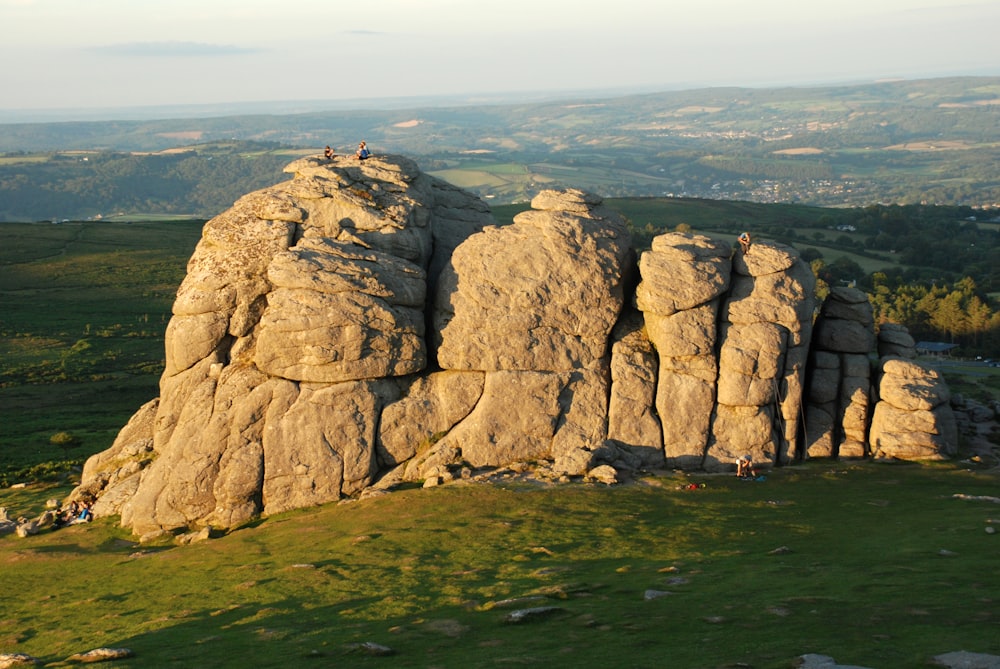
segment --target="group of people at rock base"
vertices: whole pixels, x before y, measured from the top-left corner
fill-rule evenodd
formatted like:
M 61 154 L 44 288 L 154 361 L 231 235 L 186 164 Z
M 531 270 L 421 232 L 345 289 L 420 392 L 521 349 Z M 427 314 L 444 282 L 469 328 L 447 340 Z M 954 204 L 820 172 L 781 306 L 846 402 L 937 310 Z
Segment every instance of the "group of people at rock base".
M 65 508 L 58 510 L 54 525 L 56 527 L 89 522 L 93 520 L 92 503 L 89 501 L 78 501 L 74 500 L 68 504 Z
M 365 141 L 361 141 L 355 153 L 355 157 L 359 160 L 363 161 L 372 156 L 370 149 L 369 150 Z M 324 151 L 324 156 L 327 160 L 331 160 L 336 156 L 334 151 L 328 144 Z

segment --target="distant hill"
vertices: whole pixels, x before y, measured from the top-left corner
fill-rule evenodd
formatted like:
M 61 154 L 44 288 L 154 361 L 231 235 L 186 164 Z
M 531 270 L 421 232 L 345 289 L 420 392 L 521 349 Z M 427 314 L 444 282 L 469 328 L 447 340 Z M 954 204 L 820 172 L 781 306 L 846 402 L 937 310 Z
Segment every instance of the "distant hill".
M 275 153 L 241 148 L 244 141 L 301 152 L 320 152 L 327 143 L 344 153 L 364 138 L 377 152 L 405 154 L 416 159 L 424 170 L 470 190 L 496 204 L 524 202 L 544 187 L 575 186 L 609 197 L 668 196 L 806 204 L 833 207 L 887 203 L 998 206 L 1000 194 L 1000 77 L 965 77 L 808 88 L 722 88 L 500 105 L 378 109 L 155 120 L 1 124 L 0 138 L 0 215 L 25 220 L 52 216 L 51 208 L 23 205 L 40 197 L 25 195 L 38 177 L 37 165 L 79 150 L 124 154 L 190 147 L 189 161 L 218 160 L 228 147 L 243 160 L 262 160 L 260 167 L 224 170 L 186 166 L 191 173 L 201 173 L 198 185 L 231 177 L 232 191 L 213 184 L 220 198 L 191 197 L 177 181 L 156 197 L 137 198 L 135 192 L 170 169 L 177 157 L 161 153 L 142 160 L 119 162 L 99 188 L 89 172 L 74 171 L 66 160 L 49 167 L 55 181 L 73 180 L 76 193 L 91 191 L 92 206 L 75 214 L 60 207 L 61 214 L 70 217 L 95 209 L 105 212 L 162 204 L 164 211 L 184 211 L 204 217 L 225 209 L 230 196 L 282 178 Z

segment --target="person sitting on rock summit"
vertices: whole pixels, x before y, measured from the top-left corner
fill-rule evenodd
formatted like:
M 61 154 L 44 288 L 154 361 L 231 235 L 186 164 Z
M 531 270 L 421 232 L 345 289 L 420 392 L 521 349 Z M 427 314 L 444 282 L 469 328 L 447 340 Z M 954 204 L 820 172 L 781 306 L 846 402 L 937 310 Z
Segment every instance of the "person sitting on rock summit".
M 751 246 L 751 238 L 748 232 L 742 232 L 738 238 L 742 251 L 744 255 L 748 254 Z
M 362 161 L 370 157 L 371 153 L 368 148 L 365 141 L 361 141 L 356 152 L 356 157 Z
M 324 156 L 327 160 L 331 160 L 334 156 L 334 152 L 333 151 L 329 145 L 327 145 L 324 152 Z

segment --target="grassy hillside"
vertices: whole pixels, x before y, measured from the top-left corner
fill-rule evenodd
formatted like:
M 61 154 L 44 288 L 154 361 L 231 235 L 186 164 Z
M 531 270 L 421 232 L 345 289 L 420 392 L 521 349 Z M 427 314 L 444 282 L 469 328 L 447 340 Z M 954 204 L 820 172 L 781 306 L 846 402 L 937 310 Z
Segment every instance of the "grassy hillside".
M 228 208 L 238 197 L 288 178 L 283 172 L 285 166 L 308 151 L 297 150 L 271 143 L 221 141 L 216 143 L 181 146 L 158 152 L 131 152 L 87 150 L 67 150 L 0 156 L 0 221 L 60 221 L 66 219 L 113 219 L 126 213 L 129 220 L 141 219 L 145 212 L 154 212 L 160 220 L 174 216 L 208 218 Z
M 510 482 L 396 491 L 381 497 L 281 514 L 214 540 L 181 547 L 137 544 L 109 519 L 23 539 L 0 536 L 0 564 L 9 587 L 0 592 L 0 653 L 28 653 L 50 663 L 98 646 L 130 648 L 136 658 L 113 663 L 116 668 L 292 666 L 487 668 L 505 666 L 639 667 L 788 669 L 801 653 L 826 653 L 844 664 L 886 668 L 931 666 L 930 657 L 959 649 L 1000 655 L 998 537 L 985 531 L 1000 522 L 995 503 L 953 497 L 996 495 L 997 475 L 944 465 L 884 465 L 816 462 L 771 472 L 765 482 L 742 482 L 730 476 L 650 476 L 633 485 L 610 487 L 579 484 L 545 487 Z M 61 489 L 0 490 L 0 504 L 17 513 L 32 512 Z M 551 606 L 548 616 L 519 624 L 504 622 L 512 610 Z M 359 645 L 375 643 L 393 650 L 393 657 L 371 657 Z
M 164 332 L 176 289 L 184 275 L 186 264 L 199 238 L 203 221 L 142 223 L 0 224 L 5 243 L 0 250 L 0 361 L 0 484 L 8 473 L 53 460 L 78 459 L 109 446 L 118 430 L 139 406 L 158 395 L 158 379 L 163 367 Z M 52 435 L 67 430 L 82 443 L 69 449 L 48 443 Z
M 682 197 L 774 203 L 787 202 L 836 207 L 884 203 L 970 205 L 996 208 L 1000 201 L 1000 145 L 996 131 L 1000 124 L 1000 77 L 964 77 L 827 87 L 759 89 L 718 88 L 615 97 L 580 98 L 505 105 L 316 112 L 281 116 L 263 115 L 108 122 L 0 124 L 0 210 L 0 219 L 13 220 L 92 216 L 95 212 L 148 211 L 148 203 L 160 203 L 161 211 L 213 216 L 228 185 L 239 182 L 238 192 L 280 172 L 281 153 L 318 152 L 327 144 L 341 152 L 352 151 L 362 137 L 378 153 L 397 153 L 415 158 L 424 170 L 469 189 L 495 204 L 525 202 L 545 186 L 577 187 L 608 197 Z M 93 151 L 91 171 L 80 170 L 78 151 Z M 274 151 L 243 151 L 242 143 L 273 147 Z M 111 161 L 114 168 L 101 173 L 95 165 Z M 65 188 L 76 188 L 76 198 L 61 197 Z M 55 167 L 63 170 L 59 178 L 49 177 Z M 66 209 L 75 202 L 82 207 L 75 212 Z M 33 196 L 50 190 L 48 200 Z
M 140 545 L 111 519 L 28 537 L 0 536 L 0 653 L 28 653 L 50 664 L 98 646 L 129 647 L 137 656 L 114 667 L 380 666 L 482 668 L 513 665 L 787 669 L 803 653 L 826 653 L 844 664 L 878 667 L 922 667 L 936 654 L 958 650 L 1000 654 L 997 540 L 997 470 L 982 462 L 895 465 L 817 461 L 768 472 L 765 482 L 661 472 L 627 486 L 538 486 L 509 477 L 500 483 L 399 490 L 388 495 L 274 516 L 207 542 L 181 547 L 168 543 Z M 0 224 L 5 241 L 0 251 L 0 504 L 13 517 L 38 515 L 48 498 L 63 498 L 71 486 L 40 481 L 46 473 L 66 474 L 54 461 L 76 461 L 107 447 L 133 411 L 155 396 L 163 359 L 163 334 L 172 300 L 201 230 L 202 221 Z M 735 229 L 791 229 L 838 246 L 826 233 L 833 212 L 806 207 L 677 201 L 612 201 L 637 228 L 671 229 L 682 223 L 731 238 Z M 1000 371 L 977 366 L 955 372 L 973 380 L 962 391 L 995 393 Z M 518 624 L 504 622 L 511 610 L 552 606 L 542 619 Z M 64 449 L 49 440 L 63 430 L 81 441 Z M 392 648 L 392 658 L 370 656 L 365 642 Z M 498 221 L 508 221 L 521 207 L 496 207 Z M 2 486 L 26 479 L 35 482 L 19 489 Z

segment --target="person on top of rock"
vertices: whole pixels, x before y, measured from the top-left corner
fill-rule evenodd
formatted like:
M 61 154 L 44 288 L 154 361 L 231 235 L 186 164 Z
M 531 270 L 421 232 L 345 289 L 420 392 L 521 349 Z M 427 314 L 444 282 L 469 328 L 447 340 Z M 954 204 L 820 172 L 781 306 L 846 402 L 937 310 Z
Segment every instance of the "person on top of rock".
M 751 246 L 751 238 L 748 232 L 742 232 L 738 238 L 742 251 L 744 255 L 748 254 Z
M 363 161 L 371 156 L 371 153 L 368 148 L 365 141 L 361 141 L 356 152 L 356 156 L 358 159 Z
M 327 160 L 331 160 L 334 156 L 334 152 L 333 151 L 329 145 L 327 145 L 324 152 L 324 156 Z

